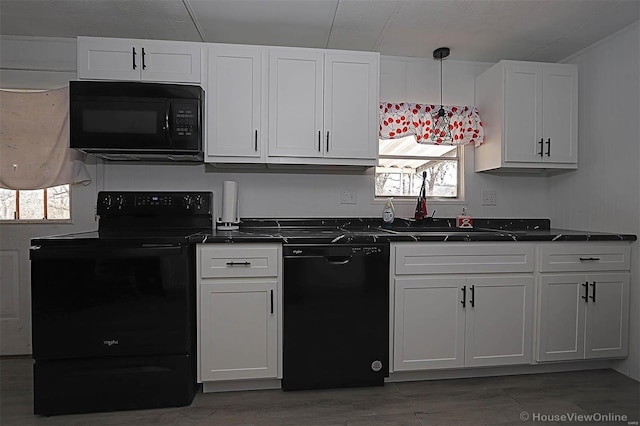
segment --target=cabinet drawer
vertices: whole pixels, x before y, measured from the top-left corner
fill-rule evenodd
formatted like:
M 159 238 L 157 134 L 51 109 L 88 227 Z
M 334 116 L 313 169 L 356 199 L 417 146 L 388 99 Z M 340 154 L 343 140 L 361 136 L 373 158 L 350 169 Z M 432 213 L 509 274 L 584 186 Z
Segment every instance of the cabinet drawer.
M 395 255 L 395 275 L 413 274 L 418 275 L 448 273 L 483 273 L 506 272 L 532 272 L 534 268 L 534 246 L 529 244 L 509 243 L 473 243 L 469 244 L 445 243 L 399 243 L 394 245 Z
M 630 245 L 615 245 L 589 244 L 555 243 L 553 244 L 544 244 L 539 246 L 540 260 L 540 272 L 572 271 L 581 272 L 616 270 L 630 270 Z
M 278 268 L 279 246 L 271 245 L 250 245 L 236 244 L 234 245 L 223 244 L 219 245 L 200 245 L 198 249 L 199 271 L 201 278 L 234 277 L 242 278 L 247 277 L 257 277 L 278 276 Z

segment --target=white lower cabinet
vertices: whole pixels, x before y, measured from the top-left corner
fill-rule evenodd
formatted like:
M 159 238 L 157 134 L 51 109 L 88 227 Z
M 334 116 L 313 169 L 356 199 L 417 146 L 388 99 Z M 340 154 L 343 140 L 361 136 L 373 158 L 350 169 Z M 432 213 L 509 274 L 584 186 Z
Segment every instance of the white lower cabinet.
M 220 282 L 215 284 L 202 284 L 200 288 L 201 330 L 201 377 L 202 381 L 221 380 L 267 378 L 275 378 L 277 374 L 277 326 L 275 300 L 276 280 L 266 280 L 259 282 Z
M 464 354 L 465 312 L 461 304 L 461 290 L 466 280 L 450 278 L 401 277 L 395 279 L 394 336 L 393 355 L 395 371 L 415 370 L 433 368 L 455 368 L 464 366 Z
M 629 274 L 621 273 L 565 274 L 545 275 L 540 278 L 540 309 L 539 324 L 538 361 L 554 361 L 627 356 L 628 310 L 628 298 Z
M 443 277 L 401 277 L 395 279 L 394 364 L 395 371 L 521 364 L 531 363 L 533 277 L 524 275 L 508 275 L 503 276 L 447 278 Z
M 492 277 L 476 277 L 467 279 L 467 297 L 465 343 L 465 366 L 469 367 L 498 365 L 527 364 L 532 360 L 533 314 L 533 295 L 534 281 L 532 276 L 505 275 Z M 470 307 L 470 300 L 475 301 Z
M 232 248 L 225 244 L 206 244 L 198 246 L 198 309 L 198 362 L 199 382 L 223 381 L 276 378 L 280 377 L 281 337 L 280 323 L 281 313 L 281 287 L 280 266 L 281 250 L 280 245 L 260 244 L 234 244 Z
M 392 245 L 393 297 L 393 371 L 411 371 L 431 369 L 529 364 L 532 360 L 533 322 L 533 246 L 528 244 L 514 244 L 398 243 Z M 472 273 L 475 269 L 490 274 Z M 505 270 L 510 273 L 498 273 Z
M 536 360 L 540 362 L 621 357 L 628 356 L 629 294 L 630 275 L 629 270 L 629 245 L 592 244 L 588 246 L 554 244 L 540 246 L 541 273 L 539 279 L 537 346 Z M 564 269 L 567 273 L 556 273 Z

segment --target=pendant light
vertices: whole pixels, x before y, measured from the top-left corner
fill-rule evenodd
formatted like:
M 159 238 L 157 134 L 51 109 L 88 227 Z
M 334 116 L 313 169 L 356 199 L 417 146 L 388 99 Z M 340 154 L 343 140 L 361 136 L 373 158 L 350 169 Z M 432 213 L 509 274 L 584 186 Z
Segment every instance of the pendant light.
M 442 143 L 445 140 L 451 140 L 451 134 L 449 126 L 450 119 L 443 107 L 442 95 L 443 91 L 443 80 L 442 63 L 443 59 L 448 57 L 450 53 L 450 49 L 447 47 L 442 47 L 433 51 L 433 58 L 440 61 L 440 109 L 432 114 L 433 130 L 431 136 L 431 140 L 438 143 Z

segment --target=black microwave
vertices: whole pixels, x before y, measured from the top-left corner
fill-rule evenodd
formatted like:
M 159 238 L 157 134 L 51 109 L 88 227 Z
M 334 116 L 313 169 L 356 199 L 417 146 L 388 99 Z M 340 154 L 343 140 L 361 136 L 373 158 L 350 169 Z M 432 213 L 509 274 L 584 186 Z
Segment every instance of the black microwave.
M 188 161 L 203 161 L 203 119 L 204 91 L 200 86 L 157 83 L 96 81 L 71 81 L 69 86 L 70 118 L 70 147 L 107 160 Z

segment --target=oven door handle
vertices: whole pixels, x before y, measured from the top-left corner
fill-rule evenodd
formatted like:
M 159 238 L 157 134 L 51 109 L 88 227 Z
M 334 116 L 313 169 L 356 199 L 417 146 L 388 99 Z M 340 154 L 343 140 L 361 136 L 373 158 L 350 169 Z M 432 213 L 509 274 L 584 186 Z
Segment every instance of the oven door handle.
M 185 254 L 187 249 L 186 245 L 176 244 L 143 244 L 141 245 L 130 245 L 106 247 L 62 246 L 53 247 L 31 246 L 30 255 L 30 260 L 47 259 L 92 258 L 127 258 L 156 256 L 179 255 Z

